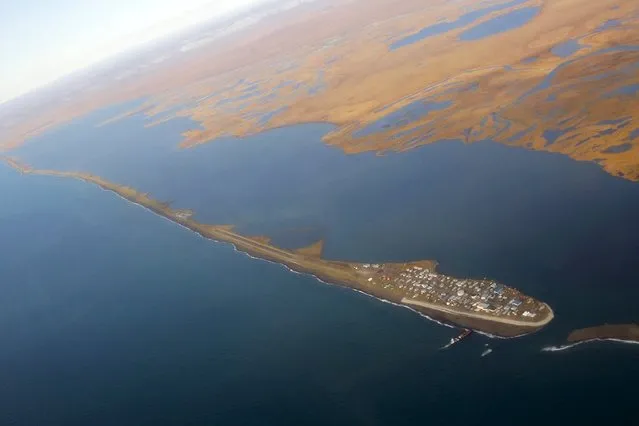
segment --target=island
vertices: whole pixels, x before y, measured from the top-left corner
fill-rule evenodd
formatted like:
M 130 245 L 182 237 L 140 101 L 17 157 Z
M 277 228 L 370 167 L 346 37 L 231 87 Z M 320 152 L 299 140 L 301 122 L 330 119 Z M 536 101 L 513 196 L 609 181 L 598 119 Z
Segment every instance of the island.
M 291 270 L 312 275 L 324 282 L 348 287 L 379 299 L 409 308 L 434 320 L 500 337 L 517 337 L 537 331 L 547 325 L 554 317 L 552 309 L 545 303 L 524 294 L 515 289 L 489 279 L 456 278 L 436 272 L 437 262 L 428 260 L 400 263 L 359 263 L 322 259 L 323 244 L 319 242 L 309 247 L 296 250 L 286 250 L 273 245 L 266 236 L 245 236 L 235 232 L 232 225 L 213 225 L 200 223 L 194 219 L 192 210 L 172 209 L 169 204 L 155 200 L 147 194 L 130 187 L 110 182 L 98 176 L 87 173 L 33 168 L 9 157 L 0 157 L 10 166 L 24 174 L 52 176 L 76 179 L 98 186 L 196 233 L 205 238 L 234 245 L 237 250 L 255 257 L 284 265 Z
M 603 325 L 573 330 L 568 336 L 567 341 L 573 344 L 598 340 L 608 340 L 630 342 L 639 344 L 639 324 L 605 324 Z

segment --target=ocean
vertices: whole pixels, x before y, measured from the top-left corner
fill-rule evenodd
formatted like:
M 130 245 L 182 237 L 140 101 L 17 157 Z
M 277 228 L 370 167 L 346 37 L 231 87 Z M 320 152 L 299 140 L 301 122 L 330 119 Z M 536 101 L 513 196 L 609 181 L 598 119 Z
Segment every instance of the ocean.
M 448 350 L 439 350 L 458 331 L 432 322 L 413 312 L 237 252 L 230 245 L 212 242 L 96 187 L 70 179 L 21 175 L 4 165 L 0 166 L 0 424 L 24 425 L 315 425 L 518 424 L 634 424 L 634 385 L 639 377 L 639 345 L 606 342 L 588 343 L 565 351 L 549 352 L 542 349 L 561 345 L 571 329 L 599 324 L 638 321 L 639 185 L 610 176 L 593 164 L 575 162 L 564 156 L 506 147 L 487 141 L 469 145 L 454 141 L 441 142 L 400 154 L 347 156 L 319 140 L 331 127 L 314 125 L 279 130 L 243 140 L 224 139 L 184 152 L 176 150 L 180 132 L 191 124 L 180 120 L 144 130 L 142 116 L 98 128 L 94 126 L 118 108 L 79 120 L 36 139 L 14 154 L 37 167 L 80 168 L 146 191 L 177 206 L 196 209 L 197 218 L 210 223 L 235 223 L 243 232 L 267 235 L 283 246 L 298 247 L 324 238 L 327 258 L 367 261 L 437 259 L 443 272 L 454 275 L 495 278 L 549 303 L 557 315 L 549 327 L 534 335 L 508 341 L 475 335 Z M 494 351 L 482 358 L 486 344 Z

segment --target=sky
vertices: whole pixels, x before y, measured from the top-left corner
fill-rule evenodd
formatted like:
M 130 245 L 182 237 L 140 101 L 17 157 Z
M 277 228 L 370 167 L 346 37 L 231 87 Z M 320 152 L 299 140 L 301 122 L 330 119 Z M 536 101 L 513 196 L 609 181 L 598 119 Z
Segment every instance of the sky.
M 0 104 L 53 81 L 76 70 L 81 69 L 114 55 L 128 48 L 180 30 L 201 21 L 258 3 L 262 0 L 33 0 L 0 0 Z

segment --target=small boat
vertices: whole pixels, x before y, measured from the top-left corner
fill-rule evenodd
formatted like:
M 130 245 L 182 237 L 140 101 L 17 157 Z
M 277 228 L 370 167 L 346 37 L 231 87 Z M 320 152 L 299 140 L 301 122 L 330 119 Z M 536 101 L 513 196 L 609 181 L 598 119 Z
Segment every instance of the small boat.
M 490 354 L 493 350 L 491 348 L 487 348 L 482 352 L 481 357 L 484 357 Z
M 448 344 L 441 348 L 442 349 L 446 349 L 457 343 L 467 337 L 472 333 L 472 330 L 468 329 L 464 329 L 461 334 L 456 337 L 451 338 L 450 342 Z

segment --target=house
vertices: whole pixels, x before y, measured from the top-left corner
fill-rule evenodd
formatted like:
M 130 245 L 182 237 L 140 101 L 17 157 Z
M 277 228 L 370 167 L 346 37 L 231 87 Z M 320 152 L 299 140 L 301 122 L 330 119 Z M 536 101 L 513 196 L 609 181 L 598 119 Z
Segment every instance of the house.
M 480 302 L 475 305 L 477 309 L 477 310 L 486 311 L 488 310 L 489 306 L 488 304 L 483 302 Z

